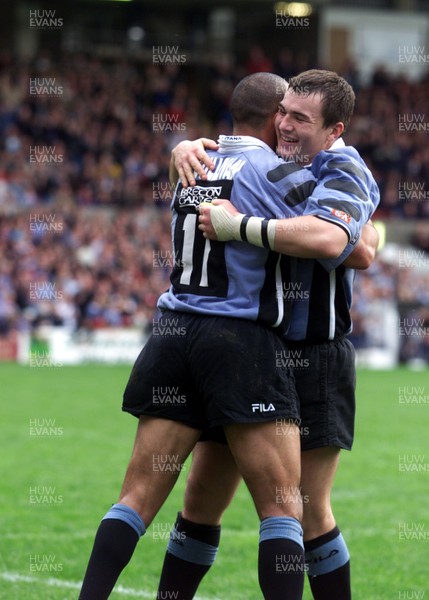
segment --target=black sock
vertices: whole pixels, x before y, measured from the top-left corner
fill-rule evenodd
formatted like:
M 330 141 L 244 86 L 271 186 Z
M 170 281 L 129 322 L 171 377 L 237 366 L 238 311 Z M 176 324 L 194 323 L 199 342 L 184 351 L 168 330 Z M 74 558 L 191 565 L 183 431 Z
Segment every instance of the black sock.
M 201 581 L 214 562 L 219 544 L 220 536 L 220 526 L 204 525 L 195 523 L 184 518 L 179 511 L 175 526 L 171 533 L 167 551 L 165 557 L 157 594 L 156 598 L 172 597 L 176 600 L 189 600 L 193 598 Z
M 87 568 L 79 597 L 79 600 L 105 600 L 111 592 L 120 574 L 130 560 L 140 537 L 144 532 L 144 524 L 137 512 L 125 505 L 115 504 L 101 522 L 96 534 L 92 551 Z
M 350 563 L 348 549 L 338 527 L 335 527 L 333 530 L 319 537 L 304 543 L 306 560 L 308 571 L 308 576 L 314 600 L 351 600 Z
M 261 522 L 261 534 L 259 548 L 259 558 L 258 565 L 259 581 L 265 600 L 302 600 L 305 567 L 304 560 L 304 551 L 302 545 L 302 530 L 298 521 L 288 517 L 271 517 Z M 283 537 L 274 537 L 279 535 Z

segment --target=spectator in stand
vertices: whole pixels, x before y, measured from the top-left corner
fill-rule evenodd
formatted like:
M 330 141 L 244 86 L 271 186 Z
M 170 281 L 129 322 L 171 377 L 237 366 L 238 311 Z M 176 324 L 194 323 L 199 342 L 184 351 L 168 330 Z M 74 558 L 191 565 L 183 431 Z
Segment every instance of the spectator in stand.
M 207 130 L 212 137 L 229 119 L 227 108 L 232 88 L 245 72 L 275 70 L 280 76 L 287 77 L 292 74 L 298 60 L 308 61 L 307 54 L 293 56 L 290 48 L 282 48 L 272 62 L 259 44 L 251 48 L 245 65 L 236 65 L 228 57 L 219 58 L 212 67 L 201 68 L 198 77 L 193 77 L 188 66 L 147 64 L 137 65 L 124 59 L 104 61 L 79 55 L 66 56 L 55 64 L 47 55 L 34 65 L 17 65 L 5 57 L 0 68 L 0 130 L 3 142 L 0 148 L 0 161 L 3 171 L 0 175 L 0 207 L 22 207 L 56 203 L 65 189 L 73 204 L 96 205 L 141 206 L 142 201 L 153 205 L 152 185 L 159 180 L 167 181 L 169 150 L 183 137 L 197 137 Z M 379 214 L 387 218 L 391 216 L 418 218 L 429 216 L 429 203 L 400 197 L 399 186 L 407 182 L 426 185 L 429 180 L 429 150 L 424 132 L 400 127 L 399 116 L 425 115 L 429 90 L 429 79 L 411 83 L 405 76 L 391 76 L 383 66 L 374 73 L 370 83 L 359 91 L 356 113 L 347 137 L 347 142 L 356 146 L 375 174 L 382 193 Z M 53 76 L 63 92 L 57 95 L 29 94 L 29 78 Z M 53 146 L 55 155 L 62 155 L 62 163 L 29 164 L 29 147 Z M 165 116 L 177 125 L 170 131 L 155 131 L 153 113 Z M 359 77 L 355 65 L 347 60 L 343 68 L 343 73 L 354 81 Z M 202 95 L 204 102 L 194 100 Z
M 122 213 L 115 219 L 105 212 L 89 215 L 75 209 L 67 213 L 56 212 L 55 224 L 62 228 L 57 232 L 51 231 L 36 234 L 30 228 L 30 215 L 26 213 L 0 220 L 0 251 L 4 259 L 0 276 L 0 331 L 5 332 L 17 323 L 17 315 L 21 314 L 20 328 L 36 327 L 41 324 L 66 325 L 72 328 L 83 326 L 90 328 L 105 326 L 145 326 L 153 316 L 157 297 L 168 285 L 168 276 L 172 263 L 169 234 L 169 214 L 149 208 L 143 211 Z M 41 212 L 38 216 L 45 223 Z
M 262 72 L 273 72 L 273 64 L 271 60 L 265 53 L 264 49 L 259 45 L 255 45 L 250 48 L 245 66 L 247 74 Z
M 230 124 L 227 109 L 232 88 L 248 72 L 273 70 L 287 79 L 302 61 L 299 71 L 309 67 L 307 53 L 295 54 L 285 46 L 271 62 L 260 45 L 253 46 L 244 64 L 236 64 L 228 56 L 218 57 L 212 65 L 198 68 L 179 65 L 140 64 L 124 59 L 101 60 L 78 53 L 53 59 L 46 53 L 33 64 L 19 64 L 7 53 L 0 55 L 0 249 L 4 262 L 0 275 L 0 333 L 30 327 L 43 320 L 56 323 L 67 323 L 72 327 L 93 327 L 99 324 L 136 324 L 143 327 L 153 319 L 156 298 L 166 288 L 171 259 L 155 267 L 154 252 L 169 251 L 168 207 L 173 193 L 168 183 L 169 150 L 184 137 L 194 139 L 205 133 L 214 138 L 218 131 L 228 131 Z M 425 131 L 401 130 L 397 115 L 424 115 L 427 123 L 428 76 L 417 82 L 389 74 L 384 67 L 376 70 L 368 85 L 360 86 L 355 114 L 345 140 L 357 148 L 374 175 L 381 191 L 381 202 L 374 218 L 427 219 L 429 215 L 429 148 Z M 63 293 L 62 301 L 41 306 L 29 297 L 29 281 L 45 281 Z M 424 274 L 409 281 L 402 269 L 399 275 L 399 291 L 410 303 L 427 299 Z M 62 232 L 53 233 L 30 231 L 29 214 L 53 213 L 64 225 Z M 54 78 L 60 94 L 29 94 L 30 78 Z M 30 147 L 51 146 L 61 162 L 30 163 Z M 153 117 L 155 110 L 178 125 L 170 131 L 155 131 Z M 429 250 L 428 236 L 423 226 L 417 229 L 413 242 L 419 249 Z M 362 287 L 369 298 L 383 293 L 374 276 Z M 354 81 L 360 76 L 354 64 L 346 60 L 341 73 Z M 134 209 L 113 215 L 109 210 Z M 401 193 L 405 184 L 416 186 Z M 388 269 L 385 277 L 398 277 Z M 46 148 L 39 153 L 43 160 L 47 155 Z M 357 324 L 361 315 L 354 316 Z

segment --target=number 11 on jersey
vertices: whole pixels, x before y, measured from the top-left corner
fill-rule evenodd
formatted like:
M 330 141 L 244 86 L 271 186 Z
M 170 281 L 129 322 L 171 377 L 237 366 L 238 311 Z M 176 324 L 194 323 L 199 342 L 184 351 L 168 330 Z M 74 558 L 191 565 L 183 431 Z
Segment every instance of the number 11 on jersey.
M 197 220 L 198 216 L 194 214 L 187 214 L 184 220 L 182 229 L 184 233 L 182 252 L 182 259 L 183 271 L 179 281 L 181 285 L 190 285 L 192 274 L 194 268 L 193 257 L 194 253 L 195 237 L 198 230 L 197 227 Z M 201 275 L 199 283 L 199 287 L 208 287 L 208 273 L 207 269 L 209 256 L 211 249 L 210 239 L 205 239 L 205 243 L 201 267 Z

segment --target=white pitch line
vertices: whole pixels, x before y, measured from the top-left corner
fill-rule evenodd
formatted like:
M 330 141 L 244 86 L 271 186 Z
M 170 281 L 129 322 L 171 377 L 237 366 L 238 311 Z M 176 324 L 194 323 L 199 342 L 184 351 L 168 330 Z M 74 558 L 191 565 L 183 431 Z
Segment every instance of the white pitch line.
M 43 579 L 11 572 L 0 572 L 0 579 L 14 583 L 25 583 L 32 584 L 37 583 L 50 587 L 54 587 L 81 590 L 81 583 L 53 578 Z M 154 599 L 154 594 L 144 590 L 139 591 L 131 588 L 126 588 L 120 585 L 114 588 L 114 592 L 126 596 Z M 197 600 L 220 600 L 219 598 L 211 597 L 203 597 L 199 596 L 194 598 Z
M 56 539 L 93 539 L 95 534 L 93 529 L 89 531 L 79 531 L 59 533 L 53 533 L 48 531 L 44 532 L 37 532 L 37 538 L 39 539 L 48 538 L 49 540 Z M 255 529 L 236 530 L 226 528 L 222 530 L 222 537 L 253 537 L 258 541 L 259 529 L 259 525 L 255 525 Z M 10 532 L 4 532 L 2 535 L 2 539 L 25 539 L 34 540 L 34 533 L 28 532 L 22 532 L 18 533 Z M 168 543 L 169 538 L 169 533 L 165 535 L 165 539 L 160 537 L 158 532 L 154 532 L 149 528 L 145 535 L 145 540 L 150 539 L 155 543 L 162 542 Z M 157 535 L 156 539 L 153 539 L 155 534 L 156 533 Z
M 75 589 L 79 590 L 82 584 L 75 582 L 53 578 L 45 579 L 28 576 L 17 573 L 5 572 L 0 574 L 1 578 L 7 581 L 19 583 L 26 583 L 30 584 L 37 583 L 50 587 L 54 587 L 71 589 Z M 140 591 L 119 586 L 114 591 L 122 594 L 134 597 L 153 598 L 153 594 L 145 591 Z
M 54 539 L 79 539 L 94 538 L 94 530 L 83 532 L 76 531 L 72 532 L 57 533 L 53 534 L 54 533 L 48 531 L 44 532 L 37 532 L 37 539 L 45 538 Z M 34 540 L 35 534 L 31 532 L 22 532 L 18 533 L 10 532 L 3 532 L 2 535 L 2 539 L 6 538 L 9 539 L 29 539 Z

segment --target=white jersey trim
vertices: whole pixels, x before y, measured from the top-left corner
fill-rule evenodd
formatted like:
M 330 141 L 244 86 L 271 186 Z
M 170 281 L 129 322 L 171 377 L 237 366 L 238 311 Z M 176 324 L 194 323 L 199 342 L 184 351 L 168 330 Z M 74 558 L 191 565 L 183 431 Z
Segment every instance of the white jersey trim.
M 335 336 L 336 317 L 335 314 L 335 303 L 336 281 L 336 271 L 334 270 L 329 273 L 329 335 L 328 339 L 333 340 Z

